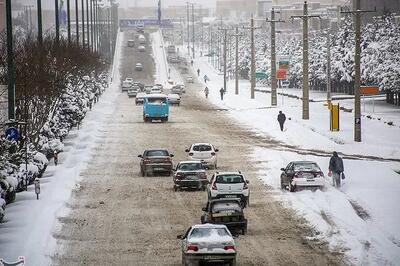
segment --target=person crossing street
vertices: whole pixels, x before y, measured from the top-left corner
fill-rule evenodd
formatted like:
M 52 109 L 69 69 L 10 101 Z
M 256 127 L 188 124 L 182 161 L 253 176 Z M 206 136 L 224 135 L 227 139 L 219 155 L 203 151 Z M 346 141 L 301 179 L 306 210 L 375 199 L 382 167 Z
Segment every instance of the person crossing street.
M 329 166 L 329 171 L 328 176 L 332 176 L 333 181 L 333 185 L 336 187 L 340 187 L 341 185 L 341 179 L 344 179 L 344 167 L 342 158 L 337 155 L 339 154 L 335 151 L 334 150 L 333 155 L 330 159 Z
M 286 120 L 286 118 L 285 114 L 281 111 L 280 110 L 277 118 L 277 119 L 279 123 L 281 131 L 285 130 L 284 129 L 284 124 Z

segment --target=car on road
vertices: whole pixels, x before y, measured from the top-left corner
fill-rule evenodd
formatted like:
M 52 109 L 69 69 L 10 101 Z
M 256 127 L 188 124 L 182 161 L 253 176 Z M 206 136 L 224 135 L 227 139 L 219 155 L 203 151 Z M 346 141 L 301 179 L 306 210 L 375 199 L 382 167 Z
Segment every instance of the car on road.
M 140 92 L 140 88 L 137 86 L 132 86 L 134 87 L 129 88 L 127 92 L 127 94 L 129 98 L 136 97 L 136 95 Z
M 182 261 L 182 265 L 202 265 L 205 263 L 219 263 L 218 266 L 222 263 L 234 266 L 236 265 L 236 255 L 237 257 L 236 245 L 232 235 L 225 225 L 211 224 L 204 224 L 200 225 L 194 225 L 189 228 L 184 235 L 178 235 L 177 238 L 181 240 Z
M 194 80 L 192 76 L 188 76 L 186 79 L 187 82 L 190 83 L 194 83 Z
M 219 150 L 209 143 L 195 143 L 190 146 L 190 148 L 185 150 L 186 153 L 188 153 L 188 159 L 202 162 L 205 167 L 210 168 L 216 169 L 217 167 L 217 153 Z
M 122 91 L 127 91 L 129 87 L 130 88 L 131 88 L 133 84 L 133 79 L 131 78 L 125 78 L 125 79 L 122 83 Z
M 317 187 L 321 188 L 324 187 L 325 183 L 324 175 L 317 163 L 312 161 L 293 161 L 288 164 L 285 168 L 281 168 L 282 173 L 280 177 L 281 183 L 281 188 L 284 189 L 288 188 L 290 192 L 294 192 L 297 188 L 302 187 Z
M 168 95 L 167 94 L 170 105 L 173 105 L 174 104 L 179 106 L 180 104 L 181 98 L 179 94 L 171 94 L 173 93 L 169 94 Z
M 138 86 L 140 90 L 140 92 L 143 92 L 144 91 L 144 87 L 145 87 L 143 83 L 139 82 L 133 82 L 133 86 Z
M 143 64 L 141 63 L 137 63 L 135 66 L 136 71 L 142 71 L 143 69 Z
M 177 94 L 181 95 L 183 94 L 185 90 L 183 85 L 175 85 L 171 88 L 170 93 L 173 94 Z
M 156 86 L 156 85 L 152 87 L 150 93 L 151 94 L 161 94 L 162 92 L 162 88 L 160 86 Z
M 128 47 L 134 47 L 135 45 L 135 41 L 133 40 L 128 40 Z
M 139 45 L 138 47 L 138 51 L 141 52 L 145 52 L 146 51 L 146 47 L 143 45 Z
M 147 176 L 150 174 L 154 175 L 154 173 L 158 172 L 162 172 L 167 173 L 171 175 L 173 167 L 173 159 L 174 155 L 169 153 L 167 149 L 150 149 L 145 151 L 137 157 L 141 158 L 140 163 L 140 171 L 142 176 Z
M 217 199 L 208 201 L 205 207 L 202 208 L 203 214 L 201 217 L 201 223 L 204 224 L 205 223 L 222 224 L 226 225 L 232 234 L 233 233 L 239 231 L 244 235 L 247 233 L 247 223 L 241 203 L 240 199 L 236 198 L 224 198 L 222 199 Z
M 144 102 L 144 98 L 147 97 L 147 94 L 143 92 L 138 92 L 140 93 L 137 93 L 135 100 L 135 104 L 137 105 L 145 103 Z
M 208 183 L 206 172 L 203 166 L 200 162 L 196 161 L 180 161 L 176 166 L 173 172 L 174 190 L 176 191 L 182 188 L 195 188 L 205 190 Z
M 152 89 L 154 86 L 152 85 L 146 85 L 144 88 L 144 92 L 148 94 L 150 94 Z
M 143 36 L 142 34 L 138 36 L 139 44 L 145 44 L 146 43 L 146 39 L 144 35 Z
M 167 95 L 161 94 L 149 94 L 144 98 L 143 111 L 143 118 L 144 122 L 151 122 L 154 120 L 161 120 L 161 122 L 167 122 L 169 118 L 169 103 Z
M 213 174 L 207 187 L 208 200 L 222 198 L 240 198 L 243 208 L 249 205 L 249 200 L 250 194 L 249 181 L 245 179 L 244 175 L 240 171 L 236 172 L 217 172 Z

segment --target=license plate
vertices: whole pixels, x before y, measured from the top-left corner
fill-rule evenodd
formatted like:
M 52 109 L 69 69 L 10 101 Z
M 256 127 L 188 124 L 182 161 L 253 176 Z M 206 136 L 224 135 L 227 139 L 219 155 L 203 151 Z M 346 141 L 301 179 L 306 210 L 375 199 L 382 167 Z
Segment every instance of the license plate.
M 220 256 L 204 256 L 204 259 L 207 260 L 220 260 L 224 259 L 224 257 Z
M 228 198 L 235 198 L 238 196 L 234 195 L 226 195 L 223 197 Z
M 198 179 L 197 176 L 196 176 L 190 175 L 192 176 L 187 176 L 187 179 L 192 180 L 197 180 Z
M 314 182 L 315 180 L 311 178 L 307 178 L 307 182 Z

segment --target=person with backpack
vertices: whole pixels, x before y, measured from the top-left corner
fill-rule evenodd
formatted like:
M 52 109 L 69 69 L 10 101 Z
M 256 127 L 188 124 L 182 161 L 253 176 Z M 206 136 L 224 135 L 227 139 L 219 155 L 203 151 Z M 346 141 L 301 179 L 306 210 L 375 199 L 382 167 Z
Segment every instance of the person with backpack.
M 284 124 L 286 120 L 286 118 L 285 114 L 281 111 L 280 110 L 277 118 L 277 119 L 279 123 L 281 131 L 285 130 L 284 129 Z
M 329 166 L 329 171 L 328 176 L 332 176 L 333 181 L 333 185 L 336 187 L 340 187 L 341 185 L 341 179 L 344 179 L 344 167 L 342 158 L 337 155 L 339 154 L 335 151 L 334 150 L 333 155 L 330 159 Z
M 220 92 L 221 102 L 223 99 L 225 91 L 223 87 L 221 87 Z

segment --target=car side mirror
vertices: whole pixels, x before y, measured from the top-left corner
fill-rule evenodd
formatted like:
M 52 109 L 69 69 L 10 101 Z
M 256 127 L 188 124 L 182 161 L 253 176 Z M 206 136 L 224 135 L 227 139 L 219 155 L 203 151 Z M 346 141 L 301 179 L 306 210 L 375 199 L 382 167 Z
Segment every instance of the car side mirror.
M 183 235 L 177 235 L 177 239 L 183 239 Z
M 251 182 L 248 180 L 246 180 L 246 183 L 249 184 Z
M 174 154 L 170 154 L 170 157 L 174 157 Z
M 188 154 L 189 150 L 190 149 L 185 149 L 185 153 L 186 151 Z
M 281 168 L 280 170 L 284 172 L 285 170 L 285 168 Z
M 215 152 L 219 152 L 219 149 L 215 149 Z
M 202 211 L 207 211 L 207 209 L 208 208 L 204 207 L 203 206 Z
M 142 155 L 138 155 L 139 158 L 143 158 L 143 156 Z

